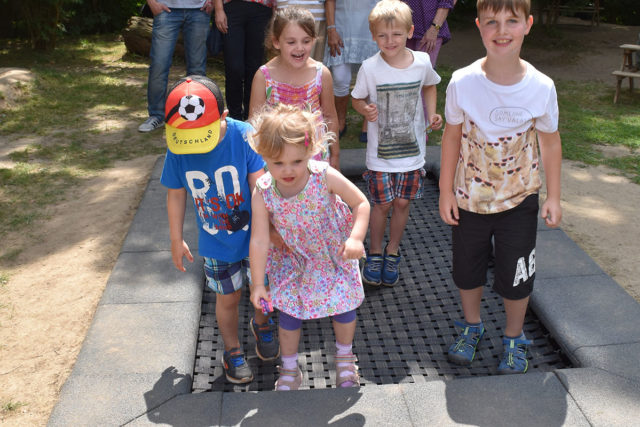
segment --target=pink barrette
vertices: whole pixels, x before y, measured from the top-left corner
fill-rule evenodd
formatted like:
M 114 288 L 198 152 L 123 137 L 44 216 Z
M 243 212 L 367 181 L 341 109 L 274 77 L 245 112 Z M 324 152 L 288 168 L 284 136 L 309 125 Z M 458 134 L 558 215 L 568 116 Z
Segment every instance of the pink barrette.
M 308 147 L 309 145 L 309 140 L 308 131 L 305 131 L 305 147 Z

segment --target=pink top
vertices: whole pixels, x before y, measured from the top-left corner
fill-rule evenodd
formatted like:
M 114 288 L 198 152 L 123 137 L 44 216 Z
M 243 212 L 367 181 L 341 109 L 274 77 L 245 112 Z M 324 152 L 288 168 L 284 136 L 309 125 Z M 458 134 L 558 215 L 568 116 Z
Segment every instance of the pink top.
M 322 63 L 316 61 L 316 75 L 313 79 L 301 86 L 296 86 L 283 82 L 278 81 L 272 78 L 266 65 L 261 65 L 260 70 L 265 77 L 266 97 L 266 105 L 273 106 L 280 103 L 288 105 L 294 105 L 303 109 L 308 108 L 313 112 L 320 111 L 319 123 L 323 121 L 320 99 L 322 88 Z M 325 152 L 315 156 L 314 159 L 319 160 L 327 160 L 329 152 L 327 146 Z M 324 128 L 318 127 L 319 130 Z

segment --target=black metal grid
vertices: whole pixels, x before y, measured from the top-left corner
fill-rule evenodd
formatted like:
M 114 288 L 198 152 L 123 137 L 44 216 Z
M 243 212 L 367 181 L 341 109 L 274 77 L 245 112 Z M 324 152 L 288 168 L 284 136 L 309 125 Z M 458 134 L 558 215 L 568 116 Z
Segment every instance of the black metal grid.
M 438 209 L 438 189 L 431 181 L 425 181 L 424 198 L 413 203 L 401 250 L 403 258 L 400 268 L 400 281 L 394 288 L 365 286 L 366 299 L 358 311 L 357 328 L 354 343 L 354 353 L 358 356 L 362 386 L 377 384 L 417 383 L 433 380 L 461 377 L 494 375 L 502 352 L 502 330 L 505 320 L 501 298 L 487 286 L 482 304 L 482 317 L 486 330 L 471 368 L 460 367 L 447 362 L 446 352 L 456 333 L 452 320 L 462 318 L 457 290 L 451 278 L 450 228 L 440 220 Z M 205 286 L 195 364 L 193 392 L 216 391 L 252 391 L 273 390 L 277 374 L 276 363 L 261 361 L 255 354 L 255 342 L 246 324 L 241 324 L 241 340 L 255 377 L 252 383 L 240 386 L 228 383 L 225 379 L 222 367 L 223 344 L 215 323 L 215 295 Z M 335 371 L 334 367 L 335 339 L 329 319 L 304 321 L 299 352 L 299 364 L 303 373 L 302 389 L 335 387 Z M 535 315 L 529 310 L 525 320 L 524 330 L 528 338 L 534 340 L 530 350 L 530 371 L 547 371 L 570 366 L 570 362 Z M 246 292 L 240 305 L 240 319 L 249 319 L 253 310 Z M 358 185 L 363 188 L 361 180 Z

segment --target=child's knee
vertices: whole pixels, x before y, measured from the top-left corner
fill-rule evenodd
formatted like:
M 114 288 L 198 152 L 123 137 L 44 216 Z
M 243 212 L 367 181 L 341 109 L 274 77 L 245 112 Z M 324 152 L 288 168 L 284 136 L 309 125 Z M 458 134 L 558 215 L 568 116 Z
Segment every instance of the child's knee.
M 408 210 L 411 202 L 409 199 L 399 198 L 395 198 L 393 201 L 393 205 L 394 209 L 403 210 Z
M 241 289 L 229 294 L 216 294 L 216 308 L 231 309 L 236 308 L 239 304 L 241 297 L 242 293 Z

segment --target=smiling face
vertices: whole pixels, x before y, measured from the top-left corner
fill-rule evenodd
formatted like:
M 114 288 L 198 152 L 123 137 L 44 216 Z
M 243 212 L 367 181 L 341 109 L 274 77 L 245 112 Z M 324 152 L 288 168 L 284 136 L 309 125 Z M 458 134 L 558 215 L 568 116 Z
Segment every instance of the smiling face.
M 413 36 L 413 25 L 409 31 L 407 31 L 406 27 L 394 20 L 390 22 L 380 21 L 375 25 L 375 29 L 372 33 L 373 39 L 377 44 L 382 56 L 387 62 L 391 62 L 405 51 L 407 40 Z
M 289 23 L 284 28 L 277 39 L 273 39 L 273 46 L 280 51 L 280 57 L 286 64 L 294 68 L 300 68 L 304 66 L 310 54 L 315 39 L 305 31 L 302 27 L 295 23 Z
M 476 21 L 484 45 L 487 51 L 487 56 L 494 56 L 499 57 L 514 56 L 519 57 L 524 38 L 529 32 L 533 23 L 532 15 L 526 16 L 523 11 L 519 10 L 515 12 L 508 9 L 503 9 L 496 11 L 489 9 L 479 11 Z
M 276 181 L 277 188 L 284 197 L 291 197 L 300 192 L 304 187 L 308 181 L 309 175 L 307 164 L 311 156 L 309 152 L 305 146 L 298 144 L 285 144 L 280 155 L 276 158 L 263 157 L 271 174 Z

